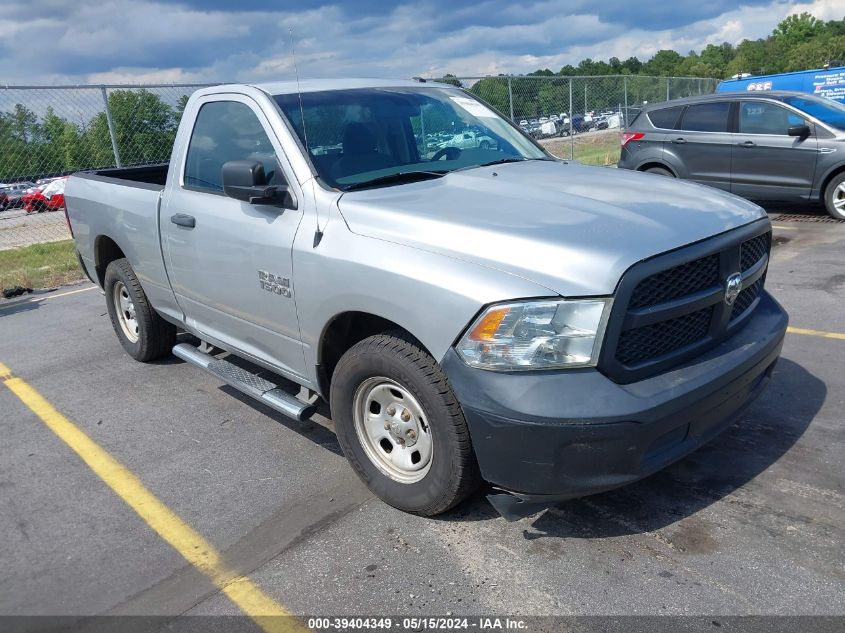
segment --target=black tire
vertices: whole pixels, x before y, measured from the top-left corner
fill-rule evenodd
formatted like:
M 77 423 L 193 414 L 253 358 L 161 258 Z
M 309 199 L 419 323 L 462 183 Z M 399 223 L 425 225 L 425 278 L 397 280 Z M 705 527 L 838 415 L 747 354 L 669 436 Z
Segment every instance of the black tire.
M 647 173 L 668 177 L 674 177 L 671 171 L 665 168 L 661 167 L 654 166 L 644 170 L 646 174 Z
M 148 362 L 169 354 L 174 346 L 176 338 L 176 330 L 175 326 L 161 318 L 151 306 L 130 264 L 124 257 L 113 261 L 107 267 L 104 280 L 104 287 L 108 312 L 115 332 L 122 346 L 131 357 L 140 362 Z M 118 312 L 119 308 L 114 298 L 115 286 L 119 283 L 127 291 L 134 307 L 134 317 L 137 324 L 137 340 L 131 340 L 124 330 Z
M 354 470 L 375 495 L 390 505 L 404 511 L 424 516 L 433 516 L 444 512 L 461 502 L 477 488 L 481 480 L 463 412 L 439 364 L 412 339 L 403 332 L 390 332 L 370 337 L 356 344 L 343 355 L 333 373 L 330 394 L 331 411 L 340 445 Z M 356 431 L 353 409 L 358 387 L 374 377 L 385 377 L 398 384 L 414 397 L 423 409 L 433 445 L 430 468 L 423 478 L 413 483 L 405 483 L 394 480 L 382 471 L 367 454 Z
M 485 141 L 481 141 L 479 145 L 480 149 L 484 149 L 485 150 L 490 149 L 490 144 L 488 141 L 484 140 Z
M 824 196 L 824 201 L 827 212 L 832 217 L 841 220 L 845 220 L 845 206 L 839 209 L 836 208 L 835 203 L 838 201 L 845 200 L 845 191 L 838 190 L 842 185 L 845 190 L 845 171 L 832 179 L 825 189 Z M 840 201 L 840 205 L 844 204 Z

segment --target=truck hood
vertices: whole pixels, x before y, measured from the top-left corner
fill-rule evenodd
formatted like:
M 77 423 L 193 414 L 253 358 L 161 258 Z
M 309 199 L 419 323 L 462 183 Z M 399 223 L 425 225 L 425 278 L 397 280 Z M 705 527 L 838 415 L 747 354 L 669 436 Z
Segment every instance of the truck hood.
M 453 172 L 439 179 L 343 194 L 337 204 L 351 232 L 449 256 L 523 277 L 562 296 L 611 295 L 624 271 L 639 261 L 767 217 L 757 205 L 718 190 L 661 176 L 554 161 L 528 161 Z

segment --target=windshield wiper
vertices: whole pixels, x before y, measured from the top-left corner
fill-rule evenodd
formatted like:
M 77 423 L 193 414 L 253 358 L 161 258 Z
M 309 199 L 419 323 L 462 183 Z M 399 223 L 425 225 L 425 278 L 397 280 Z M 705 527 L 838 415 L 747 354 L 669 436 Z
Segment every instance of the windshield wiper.
M 506 157 L 477 165 L 476 167 L 483 167 L 506 163 L 521 162 L 525 161 L 530 159 L 520 157 Z
M 442 171 L 411 171 L 399 172 L 348 185 L 343 190 L 350 191 L 383 185 L 388 185 L 408 183 L 442 177 L 449 171 L 444 170 Z
M 500 164 L 521 162 L 533 160 L 542 161 L 554 160 L 555 159 L 543 158 L 508 157 L 506 157 L 476 165 L 471 165 L 455 170 L 456 171 L 461 171 L 496 165 Z

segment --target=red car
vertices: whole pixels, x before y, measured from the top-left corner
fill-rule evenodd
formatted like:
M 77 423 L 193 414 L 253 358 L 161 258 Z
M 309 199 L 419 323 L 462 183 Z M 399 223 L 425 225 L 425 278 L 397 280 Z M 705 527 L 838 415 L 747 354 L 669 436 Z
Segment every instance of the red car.
M 47 211 L 54 211 L 66 208 L 65 207 L 64 191 L 67 177 L 62 177 L 35 188 L 21 197 L 23 203 L 23 207 L 27 213 Z

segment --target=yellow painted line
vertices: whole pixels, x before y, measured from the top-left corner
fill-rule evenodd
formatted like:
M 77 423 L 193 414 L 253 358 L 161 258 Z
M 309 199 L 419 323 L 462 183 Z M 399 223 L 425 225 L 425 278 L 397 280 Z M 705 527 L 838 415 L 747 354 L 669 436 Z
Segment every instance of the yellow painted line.
M 800 328 L 790 326 L 786 329 L 788 333 L 821 337 L 834 339 L 845 340 L 845 333 L 829 332 L 810 329 Z
M 205 575 L 247 615 L 267 633 L 307 631 L 306 627 L 289 612 L 267 595 L 249 579 L 230 570 L 214 547 L 153 495 L 136 476 L 57 410 L 31 386 L 21 379 L 14 376 L 8 367 L 0 362 L 0 379 L 9 390 L 40 418 L 45 425 L 81 458 L 98 477 L 133 510 L 141 517 L 146 524 L 190 563 Z
M 88 287 L 60 293 L 56 294 L 46 294 L 42 296 L 28 298 L 27 300 L 13 303 L 11 306 L 0 306 L 0 312 L 4 309 L 18 306 L 24 304 L 41 302 L 57 298 L 76 294 L 93 290 L 99 288 L 93 285 Z
M 39 302 L 47 300 L 71 295 L 96 289 L 99 287 L 93 285 L 88 287 L 60 293 L 56 294 L 52 294 L 46 295 L 40 297 L 32 298 L 31 302 Z

